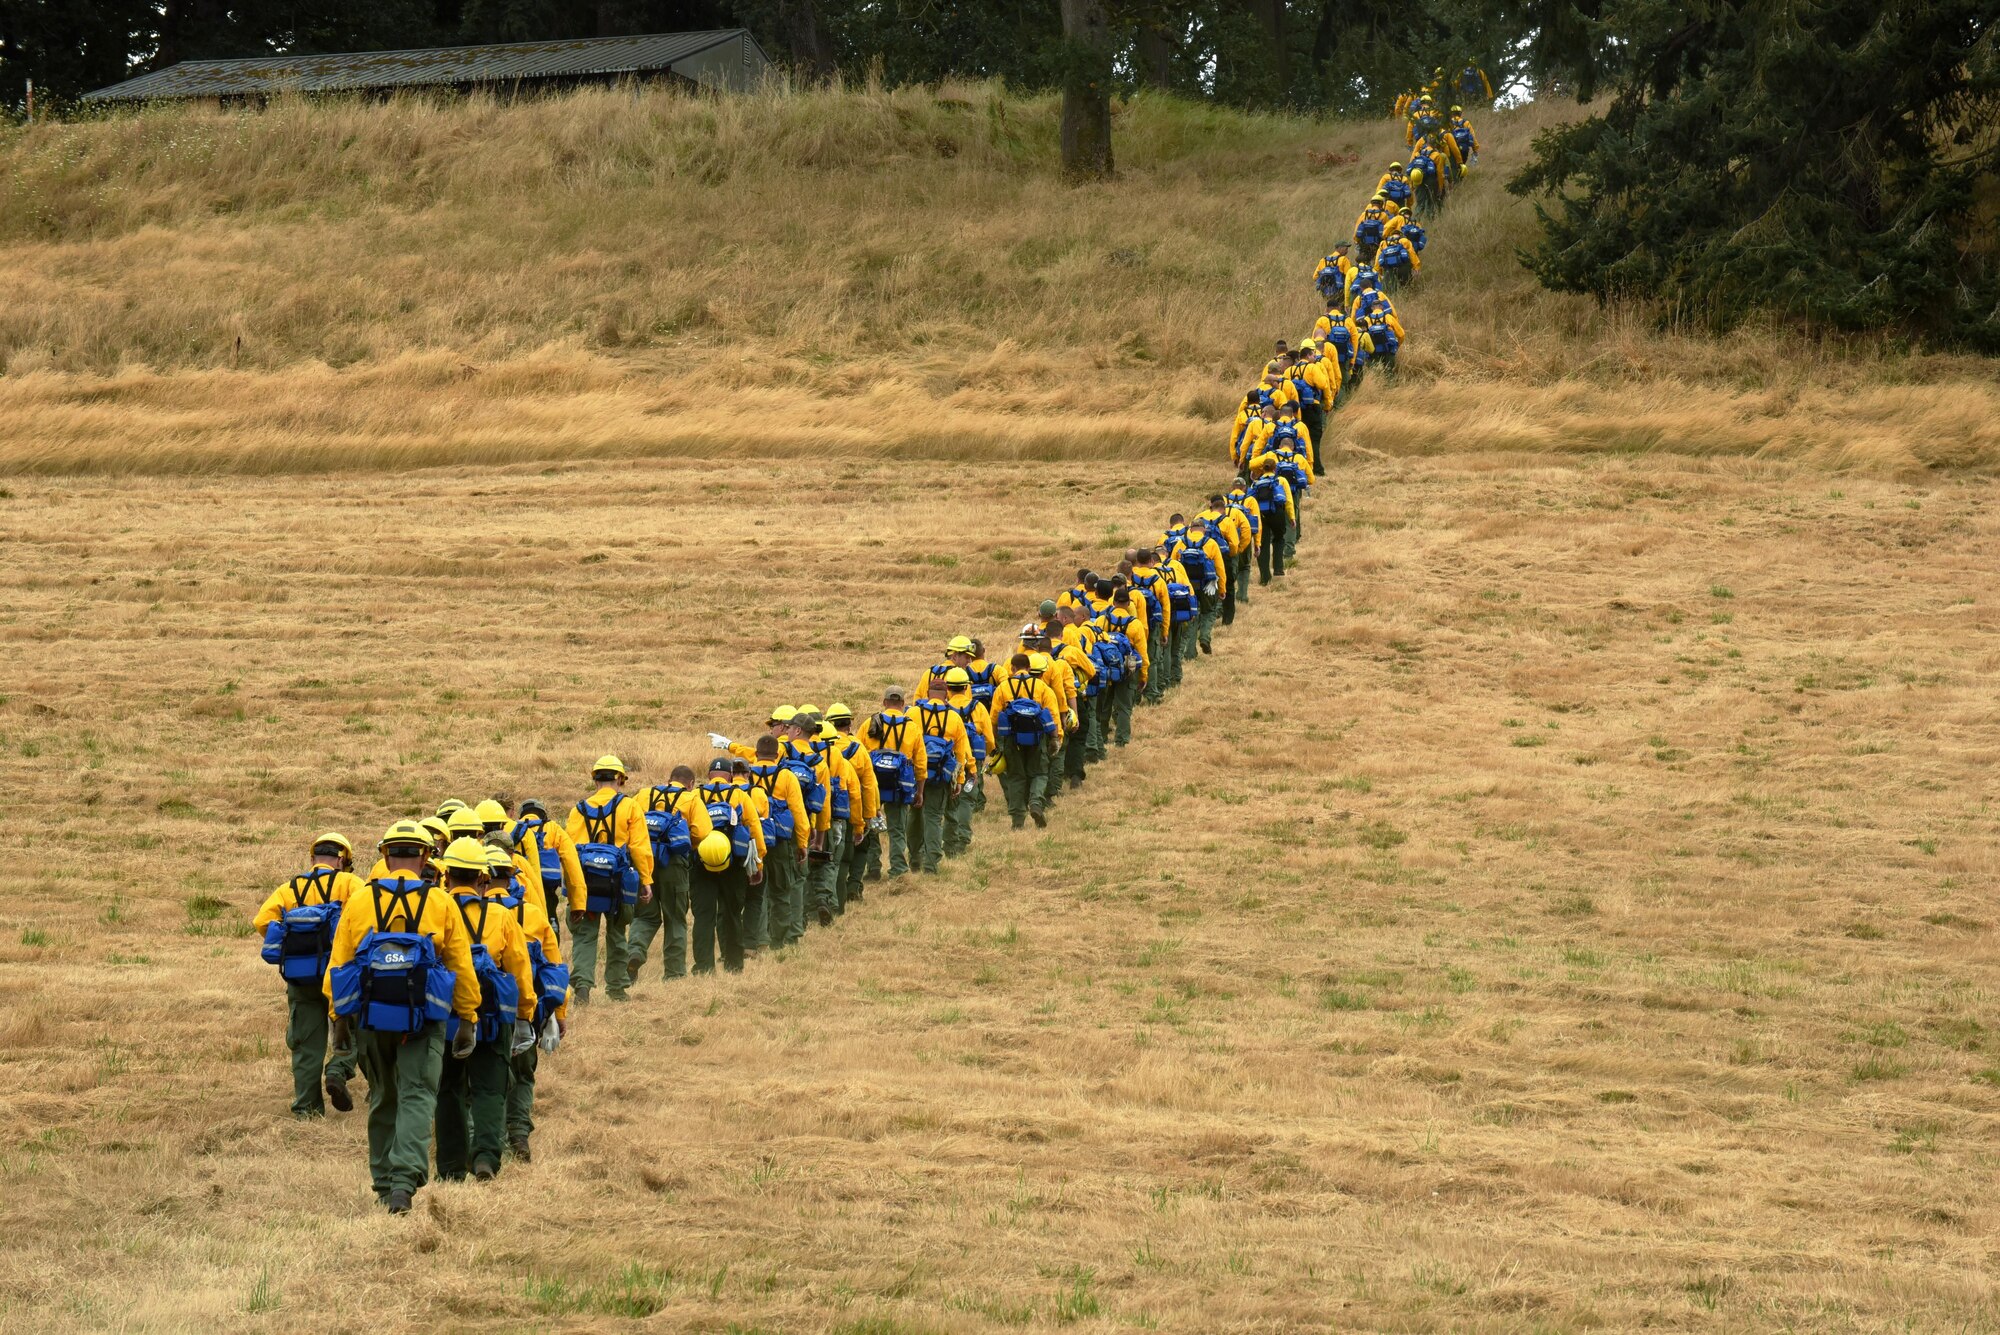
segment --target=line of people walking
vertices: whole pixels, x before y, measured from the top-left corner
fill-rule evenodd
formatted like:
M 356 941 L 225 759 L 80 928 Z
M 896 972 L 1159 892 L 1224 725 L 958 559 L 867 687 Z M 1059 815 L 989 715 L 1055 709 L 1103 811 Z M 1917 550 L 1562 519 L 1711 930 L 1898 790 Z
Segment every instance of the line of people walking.
M 497 793 L 473 803 L 447 798 L 431 815 L 397 819 L 383 832 L 366 876 L 345 836 L 324 831 L 308 844 L 309 866 L 270 892 L 252 922 L 286 989 L 294 1115 L 305 1120 L 354 1109 L 353 1081 L 366 1082 L 369 1176 L 379 1202 L 402 1214 L 429 1180 L 493 1180 L 508 1159 L 530 1163 L 541 1058 L 560 1051 L 574 1013 L 597 994 L 624 1003 L 652 966 L 663 981 L 742 969 L 761 952 L 794 948 L 865 902 L 869 886 L 934 875 L 972 847 L 996 783 L 1008 833 L 1049 826 L 1054 810 L 1134 737 L 1135 715 L 1166 700 L 1264 588 L 1294 569 L 1311 481 L 1324 475 L 1326 416 L 1356 390 L 1370 356 L 1392 363 L 1403 331 L 1386 296 L 1346 261 L 1344 244 L 1315 273 L 1342 275 L 1314 332 L 1293 352 L 1282 340 L 1237 414 L 1229 446 L 1235 478 L 1106 569 L 1085 569 L 993 647 L 966 633 L 946 638 L 937 659 L 866 707 L 777 704 L 748 743 L 710 733 L 711 758 L 669 766 L 660 781 L 639 785 L 615 753 L 591 764 L 588 791 L 562 805 Z

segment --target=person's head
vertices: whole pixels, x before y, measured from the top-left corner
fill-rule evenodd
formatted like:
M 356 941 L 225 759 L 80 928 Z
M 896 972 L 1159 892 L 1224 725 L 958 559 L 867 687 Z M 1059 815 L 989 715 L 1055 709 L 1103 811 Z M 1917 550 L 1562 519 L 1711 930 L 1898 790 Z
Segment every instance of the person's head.
M 730 762 L 730 781 L 739 786 L 748 786 L 749 780 L 749 762 L 738 757 Z
M 628 777 L 625 765 L 616 755 L 608 754 L 599 758 L 592 767 L 592 779 L 600 785 L 622 789 L 626 784 Z
M 1038 605 L 1038 617 L 1043 625 L 1045 626 L 1057 619 L 1059 611 L 1059 605 L 1055 600 L 1045 599 Z
M 1276 340 L 1274 346 L 1275 355 L 1282 357 L 1287 354 L 1289 347 L 1288 341 L 1282 338 Z
M 1087 568 L 1080 568 L 1077 572 L 1077 581 L 1079 586 L 1087 588 L 1096 580 L 1095 573 Z
M 1335 243 L 1333 248 L 1335 253 L 1344 256 L 1352 249 L 1352 243 L 1347 240 L 1342 240 Z
M 946 651 L 947 662 L 963 666 L 971 662 L 975 649 L 975 642 L 967 636 L 959 635 L 947 642 Z
M 1130 601 L 1130 591 L 1128 587 L 1120 586 L 1115 588 L 1111 596 L 1113 606 L 1122 609 L 1128 608 Z
M 954 667 L 945 674 L 944 681 L 948 695 L 956 695 L 971 691 L 971 678 L 969 672 L 962 668 Z
M 801 709 L 792 721 L 794 738 L 802 742 L 809 742 L 819 737 L 823 724 L 823 718 L 816 710 Z
M 1225 506 L 1225 498 L 1223 494 L 1217 493 L 1211 495 L 1208 499 L 1208 505 L 1211 511 L 1219 511 Z
M 510 815 L 507 810 L 499 801 L 489 798 L 480 803 L 473 809 L 485 833 L 499 830 L 505 826 Z
M 1175 512 L 1170 515 L 1168 523 L 1170 528 L 1184 528 L 1186 523 L 1185 515 L 1181 512 Z
M 884 691 L 882 702 L 883 709 L 888 712 L 901 712 L 906 706 L 906 694 L 901 687 L 890 687 Z
M 775 761 L 779 754 L 779 743 L 775 736 L 767 734 L 758 738 L 755 744 L 755 752 L 757 759 L 761 762 Z
M 1052 660 L 1048 653 L 1036 652 L 1028 656 L 1028 671 L 1030 675 L 1039 676 L 1051 666 Z
M 489 877 L 488 847 L 477 838 L 456 838 L 447 848 L 439 861 L 446 885 L 453 890 L 478 889 Z
M 316 837 L 311 847 L 311 854 L 315 866 L 345 870 L 351 870 L 353 862 L 353 850 L 348 840 L 337 832 L 325 832 Z
M 441 852 L 451 840 L 452 836 L 447 822 L 436 817 L 429 817 L 419 822 L 430 838 L 434 851 Z
M 676 785 L 686 786 L 694 783 L 697 777 L 692 767 L 683 764 L 674 766 L 670 772 L 669 782 Z
M 797 711 L 794 707 L 787 705 L 779 705 L 772 710 L 767 719 L 767 732 L 776 737 L 785 735 Z
M 440 803 L 434 814 L 439 819 L 447 819 L 452 812 L 468 805 L 457 798 L 449 798 Z
M 949 690 L 943 677 L 934 677 L 929 681 L 926 694 L 929 698 L 935 701 L 943 701 L 948 700 Z
M 730 757 L 718 756 L 708 765 L 708 778 L 711 783 L 720 784 L 728 784 L 732 779 L 735 763 Z
M 421 873 L 428 859 L 438 851 L 427 829 L 420 823 L 410 820 L 399 820 L 390 826 L 378 844 L 378 849 L 390 873 Z
M 496 890 L 504 889 L 514 880 L 517 869 L 509 853 L 503 848 L 496 846 L 489 846 L 487 850 L 489 886 Z
M 1094 585 L 1093 592 L 1099 600 L 1112 598 L 1117 587 L 1113 581 L 1108 579 L 1098 579 Z
M 840 734 L 852 734 L 854 723 L 853 711 L 843 703 L 836 703 L 829 706 L 825 714 L 825 721 L 833 726 Z
M 476 840 L 482 837 L 485 832 L 485 825 L 479 818 L 475 810 L 471 808 L 462 808 L 450 814 L 446 822 L 449 839 L 471 838 Z
M 1404 168 L 1404 164 L 1399 161 L 1391 163 L 1389 167 L 1389 174 L 1393 177 L 1399 177 L 1403 174 Z

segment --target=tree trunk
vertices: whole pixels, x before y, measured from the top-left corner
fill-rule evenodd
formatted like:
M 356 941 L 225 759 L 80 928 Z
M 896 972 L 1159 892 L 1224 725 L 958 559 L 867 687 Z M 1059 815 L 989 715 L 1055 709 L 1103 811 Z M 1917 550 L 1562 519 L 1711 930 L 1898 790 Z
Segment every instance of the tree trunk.
M 1061 13 L 1067 50 L 1061 125 L 1061 157 L 1064 176 L 1073 181 L 1109 178 L 1114 173 L 1110 116 L 1111 40 L 1104 0 L 1061 0 Z
M 814 83 L 824 83 L 832 77 L 836 68 L 831 45 L 821 21 L 816 0 L 779 0 L 778 23 L 789 49 L 790 58 L 796 73 Z
M 1337 17 L 1335 12 L 1336 0 L 1322 0 L 1322 7 L 1313 45 L 1311 58 L 1316 82 L 1323 80 L 1325 68 L 1330 61 L 1338 41 Z
M 1164 29 L 1143 22 L 1136 33 L 1135 50 L 1137 73 L 1147 87 L 1163 91 L 1171 90 L 1173 45 Z
M 1269 45 L 1268 59 L 1275 76 L 1281 100 L 1289 101 L 1291 89 L 1290 82 L 1289 53 L 1285 41 L 1284 24 L 1285 0 L 1244 0 L 1244 7 L 1258 22 L 1263 29 Z

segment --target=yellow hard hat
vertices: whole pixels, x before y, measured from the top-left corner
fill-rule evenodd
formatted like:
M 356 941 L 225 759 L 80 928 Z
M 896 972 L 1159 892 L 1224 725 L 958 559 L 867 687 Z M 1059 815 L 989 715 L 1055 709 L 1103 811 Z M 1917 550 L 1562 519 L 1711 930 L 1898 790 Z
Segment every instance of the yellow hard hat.
M 954 667 L 945 672 L 944 680 L 948 686 L 969 686 L 971 682 L 970 674 L 964 668 Z
M 1299 345 L 1300 349 L 1309 351 L 1317 349 L 1318 345 L 1317 340 L 1308 338 L 1301 341 Z
M 820 740 L 838 740 L 842 734 L 829 722 L 823 721 L 816 735 Z
M 504 807 L 497 800 L 489 798 L 478 803 L 474 810 L 477 819 L 484 825 L 501 824 L 506 822 L 508 815 Z
M 1393 161 L 1390 165 L 1390 170 L 1401 169 L 1404 164 L 1399 161 Z
M 404 818 L 391 824 L 383 836 L 378 847 L 385 850 L 392 846 L 414 844 L 429 848 L 432 843 L 431 835 L 422 823 Z
M 727 869 L 732 860 L 733 852 L 730 837 L 719 832 L 713 831 L 700 840 L 697 851 L 703 866 L 711 872 L 719 872 Z
M 1417 168 L 1410 171 L 1410 177 L 1414 184 L 1421 184 L 1424 178 L 1424 174 L 1421 168 Z
M 623 777 L 628 773 L 622 761 L 614 754 L 609 754 L 599 757 L 592 767 L 592 774 L 609 771 Z
M 467 804 L 460 800 L 453 798 L 448 798 L 440 804 L 436 810 L 435 815 L 440 819 L 447 818 L 452 811 L 464 808 Z
M 1461 105 L 1454 105 L 1449 109 L 1453 113 L 1461 113 L 1463 109 Z
M 953 636 L 946 646 L 946 653 L 974 653 L 974 645 L 969 637 L 963 635 Z
M 854 716 L 852 710 L 843 703 L 836 702 L 828 707 L 824 716 L 827 721 L 852 720 Z
M 451 813 L 445 822 L 449 834 L 455 838 L 461 836 L 470 836 L 476 838 L 484 832 L 484 824 L 473 809 L 462 807 Z
M 798 706 L 794 716 L 809 714 L 818 715 L 819 711 L 809 704 L 803 704 Z
M 1030 671 L 1042 672 L 1051 666 L 1050 656 L 1044 653 L 1037 652 L 1030 655 L 1029 659 Z
M 487 865 L 491 870 L 506 872 L 510 877 L 517 867 L 511 856 L 505 849 L 489 844 L 486 849 Z
M 432 840 L 442 839 L 448 842 L 451 837 L 451 832 L 446 821 L 436 817 L 428 817 L 417 823 L 426 831 Z
M 489 869 L 486 845 L 477 839 L 462 837 L 453 840 L 439 860 L 440 865 L 448 870 L 478 871 L 482 872 Z
M 310 845 L 315 849 L 322 845 L 335 845 L 345 854 L 351 858 L 353 854 L 353 848 L 349 841 L 340 833 L 329 831 L 317 835 Z
M 789 723 L 799 711 L 790 705 L 780 705 L 772 709 L 768 717 L 770 722 Z

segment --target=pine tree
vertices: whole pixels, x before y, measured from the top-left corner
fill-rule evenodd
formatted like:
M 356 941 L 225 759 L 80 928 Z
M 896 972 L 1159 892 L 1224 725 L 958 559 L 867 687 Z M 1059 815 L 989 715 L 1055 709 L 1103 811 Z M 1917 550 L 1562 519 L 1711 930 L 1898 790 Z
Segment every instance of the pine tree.
M 1540 136 L 1532 163 L 1509 186 L 1518 193 L 1549 196 L 1554 211 L 1538 205 L 1544 236 L 1525 259 L 1547 287 L 1654 302 L 1661 312 L 1725 329 L 1759 310 L 1838 330 L 1882 330 L 2000 350 L 2000 269 L 1990 213 L 1982 220 L 1978 204 L 2000 187 L 2000 80 L 1992 0 L 1821 0 L 1809 9 L 1774 0 L 1623 0 L 1609 9 L 1614 99 L 1603 113 Z

